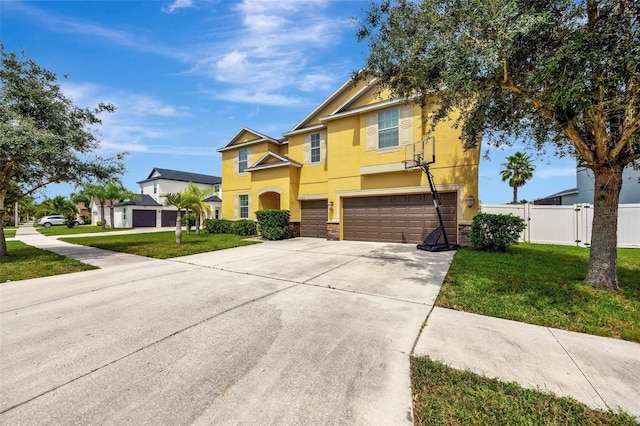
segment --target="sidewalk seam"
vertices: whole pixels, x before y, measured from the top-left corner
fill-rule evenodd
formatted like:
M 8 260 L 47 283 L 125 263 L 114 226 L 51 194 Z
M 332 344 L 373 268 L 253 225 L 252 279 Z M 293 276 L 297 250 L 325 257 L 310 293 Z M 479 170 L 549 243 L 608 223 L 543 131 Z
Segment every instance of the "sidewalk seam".
M 577 363 L 565 347 L 554 333 L 552 329 L 548 327 L 545 327 L 570 359 L 571 361 L 578 370 L 589 384 L 597 396 L 608 409 L 611 410 L 611 408 L 607 402 L 598 391 L 594 385 Z

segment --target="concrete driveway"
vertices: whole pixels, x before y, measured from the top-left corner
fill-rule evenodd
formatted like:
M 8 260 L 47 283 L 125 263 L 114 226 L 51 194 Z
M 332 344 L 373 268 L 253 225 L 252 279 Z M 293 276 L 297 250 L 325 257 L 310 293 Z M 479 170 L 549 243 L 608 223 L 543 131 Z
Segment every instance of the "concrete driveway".
M 431 253 L 417 250 L 413 245 L 329 241 L 302 238 L 266 243 L 164 261 L 138 258 L 98 270 L 0 285 L 1 367 L 0 423 L 5 424 L 321 424 L 412 424 L 408 357 L 448 269 L 453 252 Z

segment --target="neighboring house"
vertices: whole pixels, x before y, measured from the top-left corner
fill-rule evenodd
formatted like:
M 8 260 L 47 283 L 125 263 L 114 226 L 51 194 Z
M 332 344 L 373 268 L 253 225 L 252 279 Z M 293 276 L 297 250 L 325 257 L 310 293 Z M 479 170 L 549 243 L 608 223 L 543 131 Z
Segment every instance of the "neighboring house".
M 263 209 L 290 209 L 293 234 L 335 240 L 358 240 L 421 243 L 428 234 L 439 225 L 426 175 L 419 169 L 408 171 L 404 169 L 405 151 L 423 138 L 423 117 L 433 112 L 431 107 L 392 99 L 373 84 L 349 82 L 340 88 L 281 138 L 274 138 L 246 128 L 242 129 L 218 151 L 222 153 L 222 178 L 225 183 L 222 200 L 222 216 L 229 219 L 255 218 L 255 211 Z M 430 167 L 440 196 L 442 214 L 450 242 L 466 243 L 471 221 L 477 212 L 479 148 L 465 152 L 459 139 L 460 130 L 452 128 L 451 121 L 439 125 L 434 131 L 436 163 Z
M 590 169 L 579 167 L 576 172 L 576 181 L 577 187 L 560 192 L 535 201 L 534 204 L 561 205 L 586 204 L 593 204 L 594 200 L 594 178 L 593 173 Z M 622 184 L 619 200 L 619 204 L 629 204 L 640 203 L 640 170 L 634 170 L 631 166 L 627 166 L 623 171 Z
M 172 192 L 181 192 L 192 182 L 202 189 L 207 190 L 212 194 L 204 200 L 212 208 L 211 218 L 217 218 L 221 217 L 222 202 L 220 197 L 221 193 L 221 177 L 159 168 L 154 168 L 146 179 L 138 182 L 141 199 L 133 200 L 118 200 L 114 206 L 114 219 L 116 227 L 172 227 L 176 225 L 177 209 L 172 206 L 164 206 L 165 198 L 161 195 Z M 94 223 L 99 222 L 99 205 L 93 204 L 92 212 Z M 110 227 L 109 209 L 107 204 L 105 208 L 105 219 Z

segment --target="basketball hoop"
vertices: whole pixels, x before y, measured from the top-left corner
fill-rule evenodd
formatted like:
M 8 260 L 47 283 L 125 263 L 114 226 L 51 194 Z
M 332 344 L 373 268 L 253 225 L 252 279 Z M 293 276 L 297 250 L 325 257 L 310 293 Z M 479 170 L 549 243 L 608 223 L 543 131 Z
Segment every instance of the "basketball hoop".
M 412 170 L 420 166 L 420 162 L 418 160 L 412 159 L 408 159 L 406 160 L 402 160 L 402 162 L 404 165 L 405 170 Z

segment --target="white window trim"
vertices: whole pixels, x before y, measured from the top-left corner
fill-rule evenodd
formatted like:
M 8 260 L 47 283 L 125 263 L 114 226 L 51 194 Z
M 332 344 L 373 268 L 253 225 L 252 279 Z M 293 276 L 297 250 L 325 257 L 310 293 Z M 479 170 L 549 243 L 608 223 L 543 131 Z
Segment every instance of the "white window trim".
M 326 136 L 324 132 L 314 132 L 306 135 L 304 139 L 303 146 L 303 164 L 311 165 L 312 166 L 316 166 L 324 163 L 326 160 L 327 149 Z M 311 138 L 313 134 L 319 134 L 319 143 L 320 157 L 319 161 L 313 162 L 311 161 L 312 157 Z

